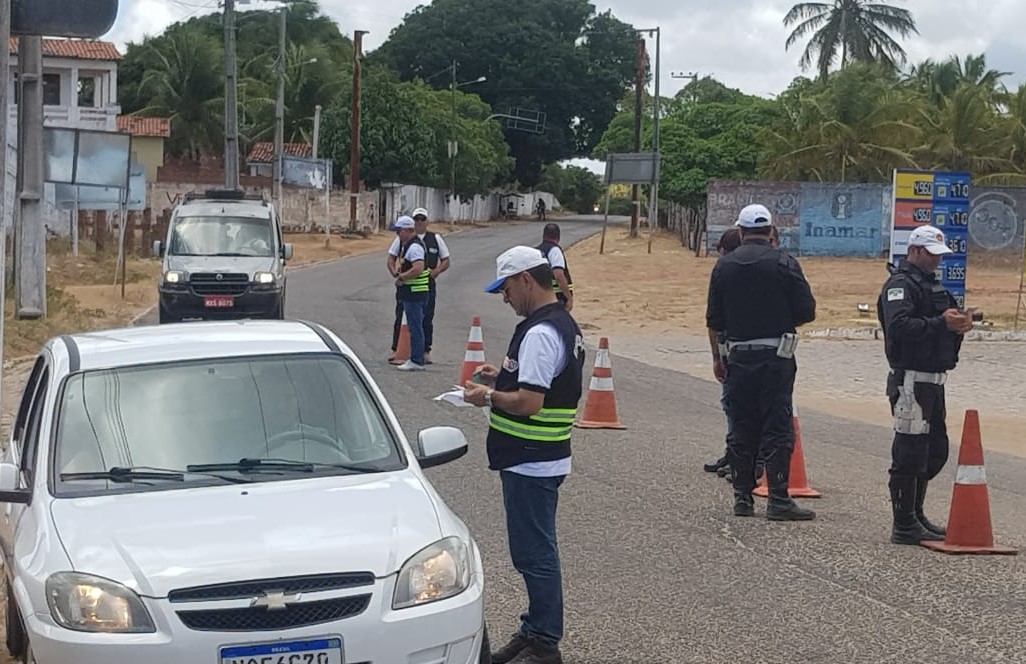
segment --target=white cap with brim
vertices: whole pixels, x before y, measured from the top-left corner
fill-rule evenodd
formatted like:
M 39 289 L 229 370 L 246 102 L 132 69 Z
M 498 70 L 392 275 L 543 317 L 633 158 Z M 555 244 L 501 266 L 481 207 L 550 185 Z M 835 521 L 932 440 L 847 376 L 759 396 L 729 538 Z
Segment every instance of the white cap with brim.
M 767 208 L 760 204 L 752 204 L 745 207 L 741 210 L 735 223 L 736 226 L 743 228 L 757 228 L 772 226 L 772 218 L 771 214 Z
M 419 216 L 424 216 L 422 217 L 428 218 L 428 211 L 424 208 L 420 207 L 413 210 L 412 214 L 410 216 L 414 218 L 414 219 Z
M 909 248 L 915 246 L 924 248 L 930 253 L 934 255 L 944 255 L 953 253 L 953 251 L 947 246 L 943 232 L 935 227 L 928 225 L 923 225 L 912 231 L 909 237 L 908 244 Z
M 391 230 L 396 231 L 403 229 L 411 229 L 415 228 L 415 221 L 409 216 L 404 216 L 399 217 L 392 225 Z
M 516 246 L 499 255 L 496 260 L 496 279 L 485 288 L 485 292 L 492 293 L 497 293 L 507 278 L 521 273 L 542 265 L 547 265 L 548 261 L 538 249 L 527 246 Z

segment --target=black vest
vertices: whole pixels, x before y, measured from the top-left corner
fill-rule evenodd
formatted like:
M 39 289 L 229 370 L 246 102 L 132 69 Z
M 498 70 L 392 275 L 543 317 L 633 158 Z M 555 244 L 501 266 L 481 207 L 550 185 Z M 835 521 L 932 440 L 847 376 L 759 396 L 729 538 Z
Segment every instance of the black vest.
M 427 297 L 429 290 L 429 272 L 425 262 L 425 267 L 420 274 L 404 283 L 399 289 L 399 299 L 402 300 L 412 301 Z M 402 261 L 400 272 L 406 272 L 412 268 L 413 263 L 405 258 L 409 247 L 415 244 L 422 247 L 425 245 L 415 234 L 406 245 L 402 245 L 400 249 L 400 254 Z
M 551 249 L 560 246 L 556 243 L 548 240 L 543 240 L 543 242 L 536 247 L 549 261 L 549 253 Z M 567 264 L 563 269 L 569 290 L 573 291 L 573 281 Z M 553 279 L 553 290 L 559 293 L 560 289 L 558 283 Z M 566 257 L 564 251 L 564 261 L 566 264 Z
M 891 275 L 885 283 L 877 304 L 878 318 L 884 333 L 886 358 L 892 368 L 929 372 L 939 372 L 951 370 L 956 366 L 963 337 L 950 331 L 944 326 L 929 328 L 924 336 L 913 338 L 902 338 L 895 334 L 885 314 L 888 291 L 894 288 L 907 288 L 914 305 L 914 316 L 925 318 L 933 318 L 941 315 L 945 310 L 958 308 L 955 299 L 934 276 L 926 274 L 903 259 L 897 267 L 887 265 Z
M 515 391 L 519 389 L 519 371 L 518 360 L 521 343 L 529 329 L 541 323 L 548 323 L 555 327 L 563 342 L 566 354 L 566 365 L 554 378 L 544 397 L 542 409 L 533 416 L 525 417 L 511 414 L 492 407 L 486 445 L 490 469 L 500 470 L 528 462 L 553 461 L 571 456 L 570 438 L 578 404 L 581 397 L 584 356 L 583 340 L 578 325 L 560 303 L 553 303 L 540 308 L 517 326 L 496 382 L 495 391 Z
M 438 264 L 440 260 L 437 235 L 430 231 L 426 231 L 422 242 L 425 247 L 425 255 L 426 253 L 425 265 L 429 270 L 433 270 Z

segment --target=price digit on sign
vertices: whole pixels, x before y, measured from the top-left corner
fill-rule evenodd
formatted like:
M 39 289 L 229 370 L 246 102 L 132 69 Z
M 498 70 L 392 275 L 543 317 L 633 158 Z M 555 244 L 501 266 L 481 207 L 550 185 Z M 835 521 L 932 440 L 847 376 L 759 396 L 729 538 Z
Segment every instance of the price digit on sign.
M 949 198 L 969 198 L 970 185 L 966 182 L 952 182 L 950 186 L 949 193 Z
M 949 214 L 950 225 L 957 226 L 968 226 L 969 216 L 968 212 L 962 211 L 954 211 Z
M 931 220 L 931 208 L 914 208 L 913 213 L 913 218 L 915 222 L 920 223 L 929 223 Z
M 947 245 L 955 254 L 964 254 L 966 251 L 966 240 L 962 238 L 957 238 L 953 237 L 947 239 Z
M 966 277 L 966 270 L 965 266 L 949 266 L 947 269 L 947 280 L 952 281 L 964 281 Z
M 929 180 L 916 180 L 913 184 L 913 191 L 916 196 L 933 196 L 933 182 Z

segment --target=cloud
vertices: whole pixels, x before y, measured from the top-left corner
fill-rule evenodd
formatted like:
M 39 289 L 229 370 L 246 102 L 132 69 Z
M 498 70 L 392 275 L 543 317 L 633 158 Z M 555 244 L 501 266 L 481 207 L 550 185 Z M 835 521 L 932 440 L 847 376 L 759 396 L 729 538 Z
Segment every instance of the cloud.
M 660 27 L 661 94 L 671 96 L 688 82 L 671 76 L 672 72 L 696 72 L 701 76 L 710 76 L 750 94 L 770 96 L 781 92 L 800 71 L 797 64 L 805 44 L 783 50 L 789 31 L 781 21 L 793 2 L 784 0 L 650 0 L 593 0 L 600 12 L 610 8 L 617 17 L 640 28 Z M 913 64 L 927 58 L 944 59 L 950 55 L 987 54 L 989 67 L 1014 72 L 1004 80 L 1011 88 L 1026 80 L 1026 49 L 1019 34 L 1026 21 L 1026 1 L 1009 0 L 885 0 L 911 10 L 921 34 L 901 41 Z M 159 33 L 171 22 L 218 10 L 216 0 L 121 0 L 118 21 L 106 37 L 123 48 L 126 43 Z M 350 35 L 355 28 L 369 30 L 364 46 L 370 51 L 383 43 L 405 15 L 428 0 L 320 0 L 323 12 L 337 21 L 342 32 Z M 254 0 L 239 9 L 272 9 L 277 3 Z M 650 53 L 655 51 L 654 39 L 649 40 Z

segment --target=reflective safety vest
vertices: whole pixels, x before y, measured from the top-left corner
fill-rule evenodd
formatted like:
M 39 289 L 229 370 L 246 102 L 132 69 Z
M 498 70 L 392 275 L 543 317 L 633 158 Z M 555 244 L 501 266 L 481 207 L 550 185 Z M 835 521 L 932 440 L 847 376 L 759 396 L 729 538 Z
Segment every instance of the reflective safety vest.
M 546 240 L 537 246 L 537 248 L 549 261 L 549 252 L 554 248 L 560 246 L 556 243 L 551 241 Z M 563 269 L 567 281 L 568 289 L 571 293 L 574 289 L 573 281 L 567 264 Z M 562 292 L 558 283 L 554 278 L 552 284 L 553 290 L 558 293 Z M 564 261 L 566 264 L 566 258 L 564 252 Z
M 582 394 L 582 382 L 584 359 L 584 346 L 580 329 L 561 303 L 553 303 L 540 308 L 517 326 L 496 382 L 495 391 L 515 391 L 519 389 L 519 350 L 527 331 L 539 324 L 548 323 L 556 329 L 564 345 L 567 363 L 555 376 L 549 388 L 545 393 L 542 407 L 539 412 L 529 416 L 514 415 L 492 406 L 486 445 L 490 469 L 500 470 L 524 463 L 562 459 L 571 456 L 570 440 L 578 404 Z
M 429 280 L 430 270 L 426 268 L 427 263 L 425 258 L 425 268 L 415 277 L 405 282 L 400 288 L 400 299 L 413 299 L 417 296 L 428 293 L 429 289 Z M 406 257 L 410 246 L 414 244 L 420 245 L 423 249 L 424 245 L 420 239 L 414 236 L 407 245 L 403 246 L 400 253 L 403 257 L 403 261 L 399 272 L 405 272 L 412 268 L 413 262 L 409 261 Z

